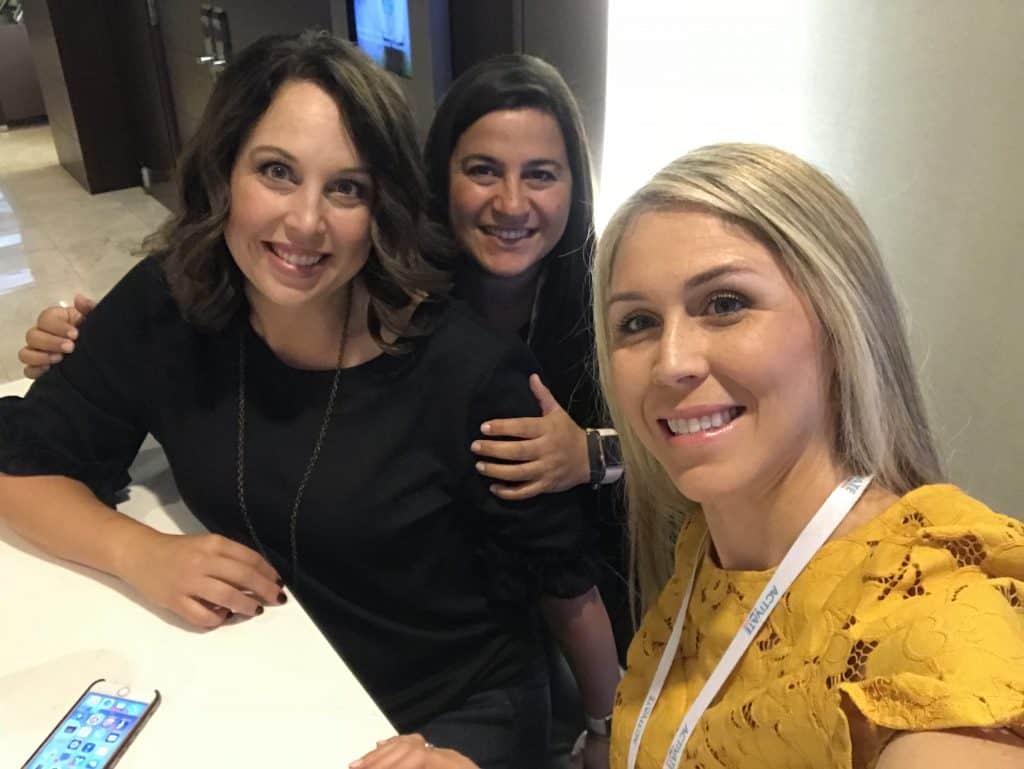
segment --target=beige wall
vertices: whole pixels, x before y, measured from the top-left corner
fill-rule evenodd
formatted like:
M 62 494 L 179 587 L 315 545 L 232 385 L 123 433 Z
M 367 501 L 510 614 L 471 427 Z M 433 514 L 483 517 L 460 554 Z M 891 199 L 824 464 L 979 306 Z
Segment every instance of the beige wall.
M 771 142 L 802 155 L 829 172 L 855 200 L 875 232 L 904 303 L 930 412 L 952 480 L 1003 512 L 1024 518 L 1024 325 L 1020 309 L 1024 302 L 1024 3 L 1019 0 L 820 0 L 771 4 L 727 2 L 710 11 L 697 9 L 708 4 L 612 0 L 610 11 L 608 110 L 600 218 L 659 166 L 688 149 L 714 141 L 737 140 Z M 643 50 L 642 61 L 629 61 L 634 50 Z

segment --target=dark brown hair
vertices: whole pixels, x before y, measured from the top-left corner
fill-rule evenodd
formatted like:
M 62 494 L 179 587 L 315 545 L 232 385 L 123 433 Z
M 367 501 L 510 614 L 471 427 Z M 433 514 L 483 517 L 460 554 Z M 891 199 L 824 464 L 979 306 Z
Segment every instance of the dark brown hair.
M 429 332 L 433 313 L 418 312 L 414 323 L 406 310 L 414 299 L 442 299 L 448 292 L 451 277 L 441 266 L 450 246 L 444 231 L 428 219 L 425 203 L 427 197 L 412 115 L 404 98 L 391 77 L 350 44 L 321 31 L 310 30 L 299 35 L 263 37 L 242 51 L 224 70 L 214 88 L 197 131 L 183 151 L 178 168 L 179 213 L 146 243 L 147 249 L 159 253 L 170 288 L 184 316 L 195 325 L 210 330 L 222 329 L 245 304 L 244 278 L 230 254 L 223 235 L 230 208 L 230 177 L 240 148 L 284 82 L 302 80 L 317 84 L 336 101 L 357 149 L 374 179 L 370 256 L 361 274 L 369 291 L 368 326 L 375 340 L 386 349 L 397 349 L 381 339 L 383 329 L 401 338 Z
M 449 192 L 449 163 L 459 139 L 472 124 L 493 111 L 535 109 L 550 115 L 557 121 L 564 141 L 572 178 L 572 198 L 565 232 L 544 259 L 545 278 L 537 300 L 536 318 L 530 332 L 530 345 L 543 370 L 547 386 L 578 423 L 593 423 L 598 394 L 586 366 L 593 347 L 589 319 L 589 276 L 593 247 L 593 178 L 588 145 L 578 105 L 566 81 L 553 66 L 539 58 L 521 54 L 509 54 L 486 60 L 468 69 L 453 84 L 438 107 L 426 141 L 424 154 L 430 193 L 430 211 L 436 222 L 450 227 Z M 462 254 L 456 264 L 457 272 L 472 255 Z

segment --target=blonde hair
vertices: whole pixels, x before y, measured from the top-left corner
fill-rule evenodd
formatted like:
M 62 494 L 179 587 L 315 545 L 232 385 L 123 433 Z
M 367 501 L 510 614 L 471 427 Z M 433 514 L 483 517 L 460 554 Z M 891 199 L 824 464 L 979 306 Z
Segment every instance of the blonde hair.
M 644 212 L 697 208 L 739 225 L 768 246 L 816 313 L 834 370 L 831 391 L 835 416 L 834 447 L 847 472 L 859 474 L 873 473 L 879 485 L 900 496 L 921 485 L 941 480 L 943 473 L 927 420 L 898 303 L 872 235 L 851 201 L 824 174 L 797 157 L 766 145 L 721 144 L 700 148 L 668 164 L 618 209 L 600 238 L 594 266 L 594 324 L 599 377 L 613 422 L 619 432 L 624 457 L 630 546 L 631 591 L 644 612 L 673 573 L 673 544 L 683 518 L 693 510 L 693 503 L 683 497 L 655 458 L 646 450 L 624 416 L 611 385 L 610 330 L 605 310 L 617 251 L 626 232 Z

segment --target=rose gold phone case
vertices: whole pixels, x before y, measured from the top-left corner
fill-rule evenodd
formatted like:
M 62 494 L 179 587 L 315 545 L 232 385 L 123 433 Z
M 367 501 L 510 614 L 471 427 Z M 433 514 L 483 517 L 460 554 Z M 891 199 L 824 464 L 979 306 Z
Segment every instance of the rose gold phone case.
M 155 695 L 152 701 L 141 716 L 127 739 L 120 744 L 110 756 L 104 769 L 113 769 L 142 728 L 148 721 L 150 717 L 162 700 L 159 690 L 154 690 Z M 51 731 L 37 747 L 20 769 L 30 769 L 30 765 L 40 751 L 54 735 L 75 708 L 95 685 L 107 679 L 98 679 L 90 683 L 87 687 L 71 705 L 64 715 L 60 717 Z

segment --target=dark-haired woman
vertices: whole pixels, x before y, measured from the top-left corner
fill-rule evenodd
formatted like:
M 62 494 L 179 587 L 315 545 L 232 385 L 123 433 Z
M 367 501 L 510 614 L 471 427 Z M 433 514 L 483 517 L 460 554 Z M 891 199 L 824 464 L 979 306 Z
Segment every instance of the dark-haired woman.
M 593 242 L 593 182 L 589 151 L 577 103 L 561 75 L 548 63 L 526 54 L 492 58 L 466 71 L 451 87 L 436 112 L 425 147 L 430 214 L 441 227 L 450 230 L 458 247 L 454 263 L 455 293 L 469 303 L 491 328 L 520 335 L 540 363 L 542 374 L 529 383 L 543 411 L 542 417 L 512 420 L 488 419 L 471 448 L 480 458 L 479 472 L 496 481 L 491 492 L 504 499 L 518 500 L 577 487 L 591 522 L 596 525 L 605 562 L 600 587 L 612 614 L 621 655 L 632 634 L 625 588 L 622 522 L 616 514 L 611 485 L 621 476 L 617 437 L 613 430 L 601 428 L 603 413 L 599 394 L 588 364 L 593 345 L 588 313 L 589 272 Z M 77 327 L 93 305 L 86 297 L 76 297 L 74 307 L 44 309 L 19 355 L 28 377 L 38 376 L 74 349 Z
M 181 214 L 168 224 L 152 252 L 88 315 L 75 354 L 40 378 L 25 398 L 0 402 L 0 516 L 46 552 L 117 575 L 149 601 L 200 627 L 217 627 L 233 614 L 249 617 L 285 600 L 285 581 L 399 730 L 421 730 L 436 745 L 456 748 L 487 766 L 536 766 L 545 749 L 547 686 L 543 655 L 531 619 L 537 601 L 583 679 L 586 697 L 609 706 L 616 676 L 610 628 L 585 562 L 578 503 L 571 495 L 543 495 L 522 503 L 497 498 L 475 471 L 469 443 L 482 420 L 537 413 L 526 381 L 533 367 L 528 351 L 486 330 L 468 311 L 442 301 L 449 277 L 437 267 L 443 247 L 422 209 L 425 193 L 409 110 L 391 80 L 350 46 L 321 34 L 266 38 L 241 53 L 218 80 L 198 133 L 182 158 Z M 147 432 L 162 443 L 184 501 L 213 533 L 199 536 L 166 536 L 117 512 L 110 503 Z
M 593 237 L 593 185 L 590 157 L 578 105 L 562 76 L 548 63 L 527 55 L 508 55 L 485 61 L 468 70 L 452 86 L 437 109 L 426 143 L 425 154 L 433 218 L 451 229 L 458 246 L 455 289 L 494 329 L 521 336 L 541 364 L 542 375 L 533 377 L 530 384 L 543 413 L 541 417 L 487 421 L 472 448 L 481 460 L 479 471 L 493 480 L 492 493 L 514 500 L 575 488 L 599 541 L 603 564 L 599 582 L 623 658 L 632 633 L 625 577 L 624 528 L 616 509 L 615 488 L 609 485 L 619 477 L 617 435 L 599 428 L 603 415 L 598 390 L 588 365 L 593 344 L 589 312 L 589 274 Z M 589 711 L 587 724 L 595 739 L 603 730 L 605 713 Z

